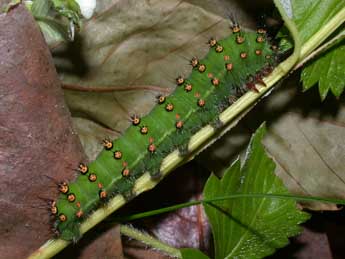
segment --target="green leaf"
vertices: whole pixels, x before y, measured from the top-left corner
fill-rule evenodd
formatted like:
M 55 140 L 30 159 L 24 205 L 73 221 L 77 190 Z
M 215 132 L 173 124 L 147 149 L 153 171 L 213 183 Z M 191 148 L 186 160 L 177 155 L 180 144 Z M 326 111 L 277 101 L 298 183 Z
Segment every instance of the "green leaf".
M 209 259 L 209 257 L 202 253 L 200 250 L 188 248 L 182 248 L 184 249 L 180 249 L 181 255 L 182 255 L 182 259 Z
M 299 32 L 302 42 L 306 42 L 311 37 L 324 25 L 340 10 L 345 7 L 345 0 L 326 0 L 328 1 L 320 0 L 293 0 L 292 5 L 294 20 L 298 28 Z
M 303 83 L 303 90 L 305 91 L 317 83 L 318 82 L 321 99 L 324 100 L 330 89 L 335 96 L 340 96 L 343 91 L 345 83 L 345 79 L 343 69 L 344 61 L 344 51 L 343 46 L 339 48 L 334 48 L 330 50 L 315 61 L 309 64 L 302 72 L 301 79 Z M 294 20 L 298 28 L 300 37 L 302 42 L 306 42 L 332 18 L 343 8 L 345 8 L 345 1 L 341 0 L 330 0 L 326 1 L 318 0 L 293 0 L 292 5 Z
M 33 15 L 33 16 L 38 17 L 42 17 L 47 16 L 51 7 L 51 1 L 43 0 L 36 0 L 32 2 L 31 11 Z
M 56 11 L 61 15 L 66 17 L 70 20 L 75 24 L 79 26 L 81 14 L 80 8 L 78 4 L 75 0 L 52 0 L 52 2 Z
M 341 95 L 344 89 L 345 85 L 345 46 L 344 42 L 341 46 L 335 47 L 324 53 L 321 57 L 310 63 L 304 68 L 301 74 L 301 78 L 303 85 L 303 90 L 306 91 L 314 85 L 318 83 L 319 87 L 320 96 L 323 101 L 325 99 L 329 90 L 337 97 Z
M 293 44 L 292 39 L 289 38 L 289 32 L 287 28 L 285 27 L 283 27 L 278 33 L 276 37 L 277 40 L 279 40 L 279 49 L 281 53 L 284 53 L 292 49 L 293 49 Z
M 64 24 L 55 19 L 51 19 L 47 17 L 42 17 L 38 18 L 37 16 L 36 20 L 39 25 L 42 32 L 48 45 L 62 40 L 67 41 L 69 40 L 68 29 L 68 27 Z
M 291 5 L 293 20 L 295 22 L 298 29 L 300 39 L 302 43 L 306 42 L 316 33 L 336 14 L 343 8 L 345 7 L 345 1 L 341 0 L 326 0 L 328 1 L 320 0 L 285 0 L 287 6 L 290 2 Z M 278 35 L 278 38 L 283 38 L 288 35 L 286 28 L 282 28 L 282 29 Z M 285 42 L 285 47 L 292 47 L 292 41 L 287 37 L 285 37 L 285 41 L 289 42 Z
M 205 207 L 206 212 L 211 224 L 213 232 L 216 258 L 261 258 L 271 254 L 278 248 L 282 247 L 288 244 L 288 237 L 296 235 L 301 231 L 298 225 L 309 218 L 308 214 L 297 210 L 295 201 L 266 198 L 239 198 L 239 199 L 208 203 Z M 261 143 L 263 137 L 266 130 L 265 126 L 261 126 L 254 135 L 247 150 L 247 155 L 242 167 L 239 159 L 227 170 L 220 181 L 214 174 L 209 178 L 204 189 L 205 200 L 221 196 L 233 194 L 288 194 L 288 192 L 279 178 L 274 175 L 275 166 L 274 162 L 267 156 Z

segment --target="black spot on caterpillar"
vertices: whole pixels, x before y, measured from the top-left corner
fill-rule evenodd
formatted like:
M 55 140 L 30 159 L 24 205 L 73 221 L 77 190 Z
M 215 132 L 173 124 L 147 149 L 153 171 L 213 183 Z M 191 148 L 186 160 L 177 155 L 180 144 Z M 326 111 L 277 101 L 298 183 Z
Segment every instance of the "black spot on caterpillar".
M 190 62 L 193 68 L 192 73 L 187 77 L 180 76 L 176 78 L 176 91 L 169 96 L 157 96 L 157 105 L 149 114 L 141 118 L 137 114 L 131 117 L 132 124 L 124 133 L 121 138 L 114 141 L 107 139 L 103 141 L 104 149 L 99 155 L 96 160 L 87 165 L 81 164 L 77 170 L 81 173 L 74 182 L 60 184 L 61 195 L 51 208 L 55 213 L 55 227 L 60 234 L 61 238 L 68 240 L 76 240 L 80 237 L 79 225 L 89 214 L 115 195 L 120 194 L 129 200 L 132 196 L 132 189 L 137 179 L 142 176 L 144 172 L 149 172 L 153 178 L 158 179 L 162 159 L 175 149 L 179 149 L 181 155 L 188 154 L 188 142 L 191 136 L 204 126 L 210 124 L 216 127 L 221 127 L 219 117 L 220 112 L 232 104 L 239 97 L 249 90 L 257 91 L 255 83 L 264 84 L 262 77 L 270 73 L 275 62 L 276 54 L 266 37 L 265 30 L 260 29 L 256 32 L 243 32 L 237 24 L 232 29 L 231 35 L 223 40 L 218 40 L 213 38 L 209 40 L 210 50 L 204 59 L 193 57 Z

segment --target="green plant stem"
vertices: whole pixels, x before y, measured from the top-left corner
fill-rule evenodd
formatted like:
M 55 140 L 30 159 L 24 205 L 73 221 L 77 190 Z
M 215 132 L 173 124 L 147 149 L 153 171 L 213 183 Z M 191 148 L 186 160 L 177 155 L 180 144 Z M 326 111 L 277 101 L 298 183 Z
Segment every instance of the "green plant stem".
M 189 151 L 194 153 L 187 158 L 182 158 L 177 150 L 170 154 L 163 160 L 160 171 L 163 177 L 175 168 L 182 163 L 193 158 L 200 150 L 212 142 L 221 135 L 233 127 L 238 122 L 238 118 L 243 117 L 246 112 L 253 107 L 258 100 L 273 88 L 274 84 L 286 76 L 298 60 L 302 60 L 311 52 L 335 30 L 345 21 L 345 7 L 323 27 L 306 43 L 302 47 L 299 39 L 297 29 L 293 21 L 288 18 L 279 1 L 275 0 L 276 5 L 281 14 L 286 26 L 289 30 L 294 40 L 294 53 L 274 70 L 271 75 L 264 79 L 267 86 L 263 87 L 258 85 L 259 93 L 252 92 L 248 92 L 232 105 L 223 112 L 219 117 L 221 121 L 226 125 L 223 130 L 219 135 L 215 136 L 215 131 L 213 127 L 207 126 L 203 128 L 191 138 L 188 147 Z M 92 228 L 116 210 L 125 204 L 126 200 L 120 195 L 117 195 L 105 206 L 98 209 L 81 224 L 80 231 L 83 234 Z M 28 258 L 33 259 L 37 259 L 50 258 L 67 246 L 70 242 L 58 239 L 48 241 Z M 146 173 L 138 179 L 133 189 L 133 194 L 136 196 L 145 191 L 152 189 L 158 182 L 151 179 L 150 173 Z
M 120 229 L 121 234 L 125 235 L 129 237 L 140 241 L 151 247 L 167 254 L 172 257 L 179 258 L 183 257 L 182 256 L 179 250 L 164 243 L 163 243 L 157 239 L 153 238 L 153 237 L 134 228 L 127 225 L 122 225 L 121 224 Z
M 336 36 L 316 49 L 316 50 L 312 52 L 295 66 L 293 69 L 293 71 L 294 71 L 300 68 L 306 64 L 309 61 L 313 59 L 326 51 L 332 47 L 337 44 L 342 40 L 345 39 L 345 30 L 344 30 Z
M 131 221 L 164 213 L 170 212 L 179 209 L 192 206 L 203 204 L 231 199 L 246 198 L 259 198 L 282 199 L 286 199 L 298 201 L 303 202 L 318 202 L 338 204 L 345 205 L 345 200 L 340 199 L 336 199 L 317 197 L 301 196 L 297 195 L 281 194 L 272 194 L 256 193 L 258 194 L 252 193 L 254 194 L 236 194 L 201 200 L 187 202 L 167 207 L 140 213 L 135 214 L 123 217 L 113 218 L 112 221 L 117 222 Z
M 340 26 L 344 23 L 345 17 L 345 8 L 342 8 L 329 22 L 323 26 L 321 30 L 320 30 L 310 38 L 307 42 L 302 45 L 301 51 L 300 60 L 304 59 L 306 57 L 313 51 L 324 41 Z

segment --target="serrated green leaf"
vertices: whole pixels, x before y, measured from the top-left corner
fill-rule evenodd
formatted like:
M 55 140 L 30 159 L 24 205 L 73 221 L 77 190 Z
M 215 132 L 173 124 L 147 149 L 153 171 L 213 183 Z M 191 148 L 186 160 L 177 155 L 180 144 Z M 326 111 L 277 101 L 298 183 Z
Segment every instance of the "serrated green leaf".
M 345 86 L 345 44 L 342 45 L 337 47 L 330 50 L 324 54 L 319 58 L 313 62 L 307 65 L 303 70 L 301 74 L 301 79 L 303 83 L 303 91 L 307 90 L 318 82 L 320 95 L 323 101 L 330 89 L 335 96 L 339 97 L 343 91 Z
M 206 212 L 211 224 L 213 232 L 216 258 L 261 258 L 271 254 L 278 248 L 282 247 L 288 244 L 288 237 L 296 235 L 301 231 L 298 225 L 308 219 L 309 215 L 298 210 L 294 201 L 265 198 L 242 198 L 240 199 L 209 203 L 205 207 Z M 261 142 L 265 132 L 265 127 L 261 126 L 254 135 L 247 150 L 247 156 L 242 167 L 239 159 L 227 170 L 220 181 L 214 174 L 209 178 L 204 189 L 205 200 L 221 196 L 233 194 L 249 194 L 253 193 L 274 194 L 287 194 L 288 192 L 279 178 L 274 175 L 275 166 L 274 162 L 267 156 Z
M 182 255 L 182 259 L 209 259 L 209 257 L 207 256 L 199 250 L 195 249 L 187 248 L 182 248 L 184 249 L 180 249 L 181 255 Z
M 325 99 L 329 90 L 336 96 L 340 96 L 343 91 L 345 83 L 344 69 L 344 50 L 341 46 L 339 49 L 335 48 L 329 51 L 318 59 L 310 64 L 304 69 L 303 68 L 301 79 L 303 83 L 303 90 L 305 91 L 317 83 L 319 87 L 320 96 L 323 101 Z M 342 9 L 345 8 L 345 1 L 341 0 L 330 0 L 326 1 L 320 0 L 293 0 L 292 4 L 294 19 L 298 28 L 300 37 L 303 43 L 308 40 Z

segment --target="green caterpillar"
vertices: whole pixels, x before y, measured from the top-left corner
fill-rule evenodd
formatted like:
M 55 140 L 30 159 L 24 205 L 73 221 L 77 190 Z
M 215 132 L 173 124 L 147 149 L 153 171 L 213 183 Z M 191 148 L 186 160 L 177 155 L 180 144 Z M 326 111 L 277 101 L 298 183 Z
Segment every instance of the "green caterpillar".
M 103 141 L 104 149 L 99 155 L 96 160 L 87 165 L 81 163 L 78 169 L 80 174 L 74 182 L 70 183 L 63 182 L 59 184 L 60 195 L 57 201 L 51 203 L 51 212 L 56 218 L 54 226 L 62 239 L 69 240 L 76 240 L 80 238 L 79 225 L 92 212 L 116 195 L 122 195 L 127 199 L 133 198 L 132 191 L 135 181 L 147 171 L 153 179 L 159 180 L 160 176 L 159 168 L 163 159 L 174 150 L 178 149 L 181 156 L 188 154 L 188 142 L 192 135 L 204 126 L 209 124 L 216 128 L 223 126 L 218 118 L 219 114 L 239 97 L 249 90 L 258 91 L 255 87 L 256 82 L 264 85 L 262 77 L 268 75 L 276 62 L 277 49 L 268 42 L 265 29 L 260 28 L 255 32 L 246 32 L 241 30 L 235 22 L 232 27 L 232 35 L 220 41 L 209 39 L 210 50 L 206 57 L 200 60 L 195 57 L 191 59 L 190 63 L 193 68 L 192 72 L 187 79 L 181 76 L 176 79 L 177 87 L 174 93 L 169 96 L 158 96 L 157 105 L 149 114 L 142 118 L 132 115 L 132 125 L 125 132 L 122 137 L 114 141 L 106 139 Z

